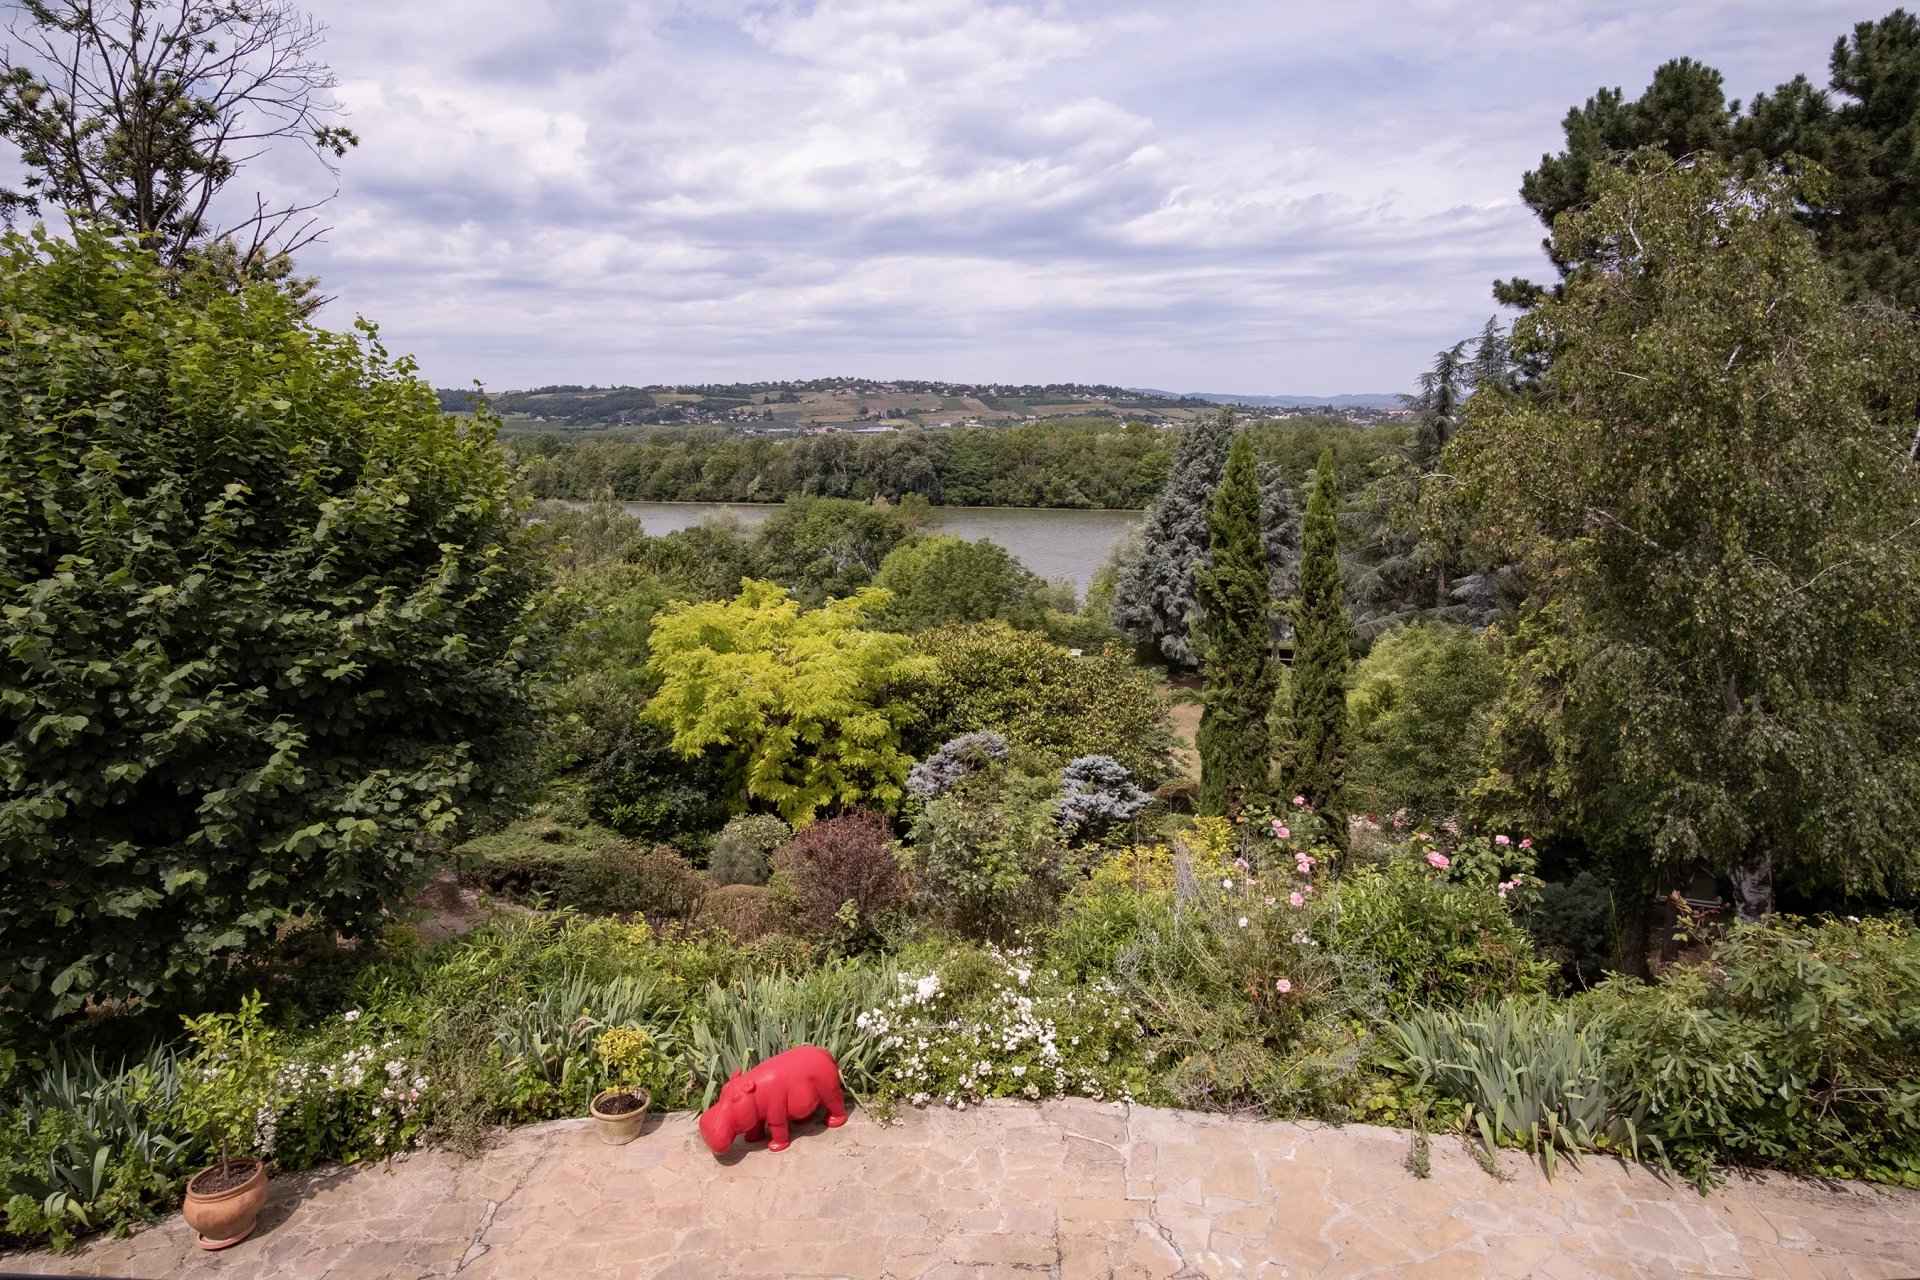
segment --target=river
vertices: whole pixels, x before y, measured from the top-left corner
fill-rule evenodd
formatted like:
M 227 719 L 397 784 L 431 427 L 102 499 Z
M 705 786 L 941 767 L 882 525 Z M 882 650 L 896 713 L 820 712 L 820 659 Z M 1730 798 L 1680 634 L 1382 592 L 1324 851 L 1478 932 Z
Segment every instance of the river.
M 987 539 L 1005 548 L 1037 575 L 1051 581 L 1067 580 L 1083 595 L 1094 573 L 1105 563 L 1114 547 L 1143 515 L 1140 511 L 938 506 L 930 508 L 932 527 L 939 532 L 971 540 Z M 647 534 L 660 535 L 688 528 L 712 519 L 732 519 L 746 526 L 758 525 L 780 507 L 776 504 L 623 502 L 623 509 L 640 520 Z

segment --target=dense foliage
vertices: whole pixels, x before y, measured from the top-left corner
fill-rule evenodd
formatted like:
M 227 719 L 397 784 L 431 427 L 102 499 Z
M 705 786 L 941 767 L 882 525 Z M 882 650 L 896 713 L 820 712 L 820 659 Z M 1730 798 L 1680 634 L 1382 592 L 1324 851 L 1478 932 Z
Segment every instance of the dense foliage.
M 1416 623 L 1386 632 L 1353 669 L 1348 697 L 1349 741 L 1345 786 L 1353 808 L 1377 815 L 1401 813 L 1414 820 L 1437 822 L 1463 811 L 1481 769 L 1490 710 L 1502 689 L 1500 659 L 1488 635 L 1446 623 Z
M 1152 784 L 1168 776 L 1173 739 L 1168 725 L 1165 696 L 1150 676 L 1115 651 L 1078 655 L 1033 633 L 1017 631 L 998 622 L 936 629 L 914 638 L 915 653 L 931 658 L 936 666 L 917 697 L 925 715 L 917 734 L 928 747 L 969 732 L 990 730 L 1059 764 L 1081 755 L 1101 754 L 1113 757 Z
M 672 748 L 684 756 L 714 755 L 730 762 L 741 787 L 740 797 L 769 803 L 794 825 L 805 825 L 825 806 L 850 806 L 868 798 L 889 805 L 899 800 L 911 759 L 902 751 L 902 732 L 920 716 L 903 694 L 934 671 L 934 663 L 911 653 L 905 637 L 861 628 L 861 623 L 886 606 L 886 593 L 872 589 L 807 611 L 771 582 L 747 580 L 733 601 L 671 604 L 654 623 L 649 667 L 660 683 L 646 714 L 672 731 Z
M 83 230 L 71 241 L 10 236 L 0 248 L 0 307 L 7 334 L 0 384 L 0 881 L 1 1006 L 56 1017 L 96 1000 L 167 997 L 193 988 L 300 916 L 360 935 L 418 878 L 430 847 L 501 786 L 503 757 L 527 736 L 532 597 L 543 575 L 521 536 L 507 468 L 487 423 L 447 420 L 407 360 L 390 360 L 370 330 L 340 335 L 308 326 L 289 297 L 263 285 L 240 294 L 176 281 L 152 259 Z
M 1353 636 L 1341 582 L 1335 504 L 1336 482 L 1333 455 L 1323 453 L 1307 508 L 1303 537 L 1300 592 L 1294 611 L 1294 660 L 1290 674 L 1290 725 L 1295 738 L 1288 785 L 1306 798 L 1337 845 L 1346 844 L 1347 688 Z
M 897 548 L 888 555 L 874 578 L 874 585 L 888 591 L 891 597 L 883 618 L 889 628 L 915 632 L 951 624 L 1001 620 L 1019 629 L 1042 630 L 1050 598 L 1047 586 L 996 543 L 935 535 Z
M 1266 557 L 1261 534 L 1261 501 L 1250 440 L 1242 434 L 1231 445 L 1224 475 L 1208 509 L 1208 561 L 1196 571 L 1194 646 L 1200 658 L 1204 683 L 1204 702 L 1196 740 L 1201 772 L 1201 811 L 1212 814 L 1238 813 L 1267 797 L 1271 764 L 1269 721 L 1275 694 L 1272 613 Z
M 1483 536 L 1522 560 L 1536 581 L 1551 583 L 1513 634 L 1520 655 L 1494 728 L 1502 769 L 1494 794 L 1532 814 L 1534 825 L 1639 845 L 1668 876 L 1690 865 L 1736 876 L 1744 911 L 1770 910 L 1775 872 L 1796 885 L 1878 893 L 1916 883 L 1912 829 L 1920 817 L 1920 708 L 1910 643 L 1920 624 L 1920 484 L 1906 455 L 1920 339 L 1909 320 L 1880 308 L 1852 309 L 1796 218 L 1799 188 L 1788 179 L 1762 179 L 1739 188 L 1726 164 L 1699 157 L 1683 165 L 1660 159 L 1594 175 L 1593 207 L 1561 217 L 1554 234 L 1568 256 L 1605 256 L 1519 324 L 1516 345 L 1553 354 L 1536 396 L 1476 396 L 1448 458 L 1472 499 Z
M 529 482 L 540 497 L 589 498 L 602 493 L 629 500 L 765 502 L 800 495 L 897 502 L 911 494 L 944 505 L 1136 509 L 1148 504 L 1164 482 L 1173 444 L 1168 435 L 1145 426 L 1096 421 L 928 431 L 913 429 L 866 435 L 844 433 L 781 439 L 723 431 L 661 431 L 638 441 L 601 441 L 541 448 L 527 446 Z
M 1832 45 L 1827 90 L 1801 74 L 1741 106 L 1726 100 L 1721 72 L 1687 57 L 1661 64 L 1641 97 L 1629 101 L 1618 88 L 1601 88 L 1581 106 L 1570 109 L 1562 125 L 1566 147 L 1524 175 L 1520 195 L 1551 233 L 1560 214 L 1590 205 L 1599 187 L 1595 176 L 1613 159 L 1642 147 L 1657 148 L 1673 158 L 1715 155 L 1750 170 L 1809 161 L 1822 167 L 1823 181 L 1806 189 L 1793 214 L 1810 230 L 1841 291 L 1849 297 L 1878 296 L 1910 310 L 1920 308 L 1920 47 L 1920 17 L 1900 8 L 1878 21 L 1861 21 Z M 1544 244 L 1563 280 L 1578 267 L 1598 261 L 1589 248 L 1550 237 Z M 1539 286 L 1517 279 L 1495 285 L 1500 300 L 1529 306 L 1543 295 Z

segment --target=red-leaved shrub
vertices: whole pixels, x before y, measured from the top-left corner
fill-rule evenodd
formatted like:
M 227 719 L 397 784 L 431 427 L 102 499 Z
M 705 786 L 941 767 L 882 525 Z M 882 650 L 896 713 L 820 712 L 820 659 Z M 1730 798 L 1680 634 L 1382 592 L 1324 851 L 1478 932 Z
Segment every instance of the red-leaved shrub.
M 851 944 L 870 940 L 879 916 L 904 904 L 908 894 L 908 883 L 896 855 L 888 824 L 882 815 L 869 811 L 856 811 L 809 825 L 774 852 L 773 863 L 779 894 L 798 929 L 815 936 L 833 935 Z

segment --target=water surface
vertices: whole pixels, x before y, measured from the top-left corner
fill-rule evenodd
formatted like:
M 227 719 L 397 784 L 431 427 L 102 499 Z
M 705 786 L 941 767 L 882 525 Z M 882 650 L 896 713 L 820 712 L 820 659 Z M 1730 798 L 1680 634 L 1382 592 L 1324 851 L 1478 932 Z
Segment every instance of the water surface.
M 936 531 L 971 540 L 988 540 L 1004 547 L 1041 578 L 1068 581 L 1081 593 L 1129 528 L 1143 517 L 1140 511 L 980 507 L 932 507 L 931 524 Z M 622 509 L 640 520 L 647 534 L 663 535 L 716 519 L 733 520 L 751 528 L 780 508 L 775 504 L 623 502 Z

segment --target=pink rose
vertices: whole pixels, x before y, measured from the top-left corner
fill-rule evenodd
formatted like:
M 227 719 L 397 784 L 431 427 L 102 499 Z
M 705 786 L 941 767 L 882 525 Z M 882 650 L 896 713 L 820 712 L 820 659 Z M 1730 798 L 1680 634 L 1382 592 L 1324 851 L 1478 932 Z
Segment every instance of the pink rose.
M 1287 994 L 1292 991 L 1292 984 L 1288 978 L 1283 977 L 1276 980 L 1275 988 L 1278 993 Z
M 1533 845 L 1531 838 L 1523 838 L 1520 843 L 1519 847 L 1524 850 L 1531 849 Z
M 1297 908 L 1303 907 L 1305 902 L 1305 898 L 1302 893 L 1295 891 L 1289 895 L 1289 902 L 1292 907 Z
M 1290 838 L 1291 833 L 1289 828 L 1280 824 L 1276 821 L 1274 825 L 1274 834 L 1278 839 L 1285 840 Z
M 1444 855 L 1436 851 L 1431 851 L 1426 854 L 1426 860 L 1430 866 L 1440 870 L 1446 870 L 1450 865 L 1450 860 Z
M 1304 795 L 1296 795 L 1293 799 L 1293 804 L 1297 807 L 1306 807 L 1307 801 Z
M 1504 834 L 1499 834 L 1494 837 L 1495 844 L 1501 846 L 1508 846 L 1511 842 L 1508 836 Z

